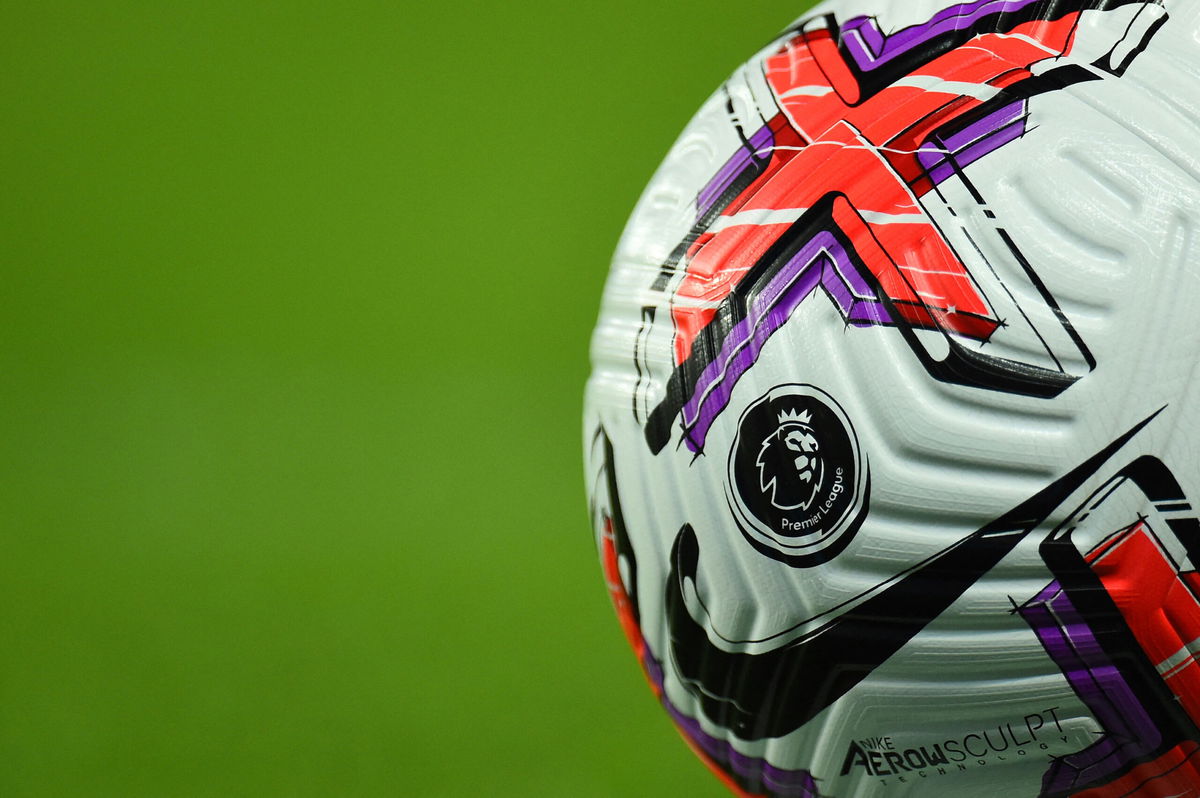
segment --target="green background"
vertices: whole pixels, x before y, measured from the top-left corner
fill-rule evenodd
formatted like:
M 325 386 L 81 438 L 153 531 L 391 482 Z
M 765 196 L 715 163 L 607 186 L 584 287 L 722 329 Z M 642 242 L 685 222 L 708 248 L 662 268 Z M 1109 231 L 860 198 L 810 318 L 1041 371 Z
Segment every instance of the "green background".
M 0 6 L 0 264 L 0 526 L 0 796 L 719 796 L 725 792 L 686 749 L 647 689 L 607 601 L 587 520 L 578 417 L 590 336 L 609 256 L 636 197 L 688 116 L 734 67 L 804 10 L 808 2 L 405 3 L 403 2 L 6 3 Z

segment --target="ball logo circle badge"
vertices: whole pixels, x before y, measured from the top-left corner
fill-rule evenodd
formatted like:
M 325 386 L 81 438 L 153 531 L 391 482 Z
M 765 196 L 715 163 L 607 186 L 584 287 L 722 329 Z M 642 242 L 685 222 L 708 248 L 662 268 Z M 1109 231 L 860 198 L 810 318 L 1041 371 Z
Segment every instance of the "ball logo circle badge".
M 788 384 L 775 387 L 748 406 L 741 416 L 728 462 L 727 500 L 742 533 L 756 549 L 767 556 L 796 567 L 808 567 L 828 561 L 843 550 L 860 527 L 868 508 L 870 483 L 868 467 L 847 414 L 829 394 L 810 384 Z

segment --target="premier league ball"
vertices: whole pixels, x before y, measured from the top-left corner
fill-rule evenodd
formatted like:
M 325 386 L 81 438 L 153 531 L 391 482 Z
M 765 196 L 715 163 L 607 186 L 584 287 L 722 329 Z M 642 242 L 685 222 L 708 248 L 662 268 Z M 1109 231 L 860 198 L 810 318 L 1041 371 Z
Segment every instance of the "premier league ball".
M 1089 798 L 1200 796 L 1200 421 L 1200 215 L 1200 4 L 1176 0 L 846 0 L 818 5 L 738 69 L 689 123 L 640 201 L 618 247 L 593 341 L 584 430 L 588 489 L 604 574 L 618 615 L 654 693 L 697 753 L 737 795 L 839 798 L 858 796 Z

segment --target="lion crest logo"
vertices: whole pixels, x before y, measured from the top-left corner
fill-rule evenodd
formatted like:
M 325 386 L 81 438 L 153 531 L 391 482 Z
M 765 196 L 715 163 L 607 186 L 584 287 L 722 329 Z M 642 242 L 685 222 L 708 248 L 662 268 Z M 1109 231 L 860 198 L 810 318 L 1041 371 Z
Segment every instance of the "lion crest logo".
M 773 506 L 782 510 L 808 510 L 818 495 L 824 481 L 824 464 L 820 452 L 820 443 L 812 423 L 812 415 L 809 411 L 798 412 L 793 408 L 777 414 L 778 426 L 762 443 L 756 462 L 759 470 L 759 481 L 762 492 L 768 495 Z
M 767 556 L 796 567 L 807 567 L 825 562 L 838 554 L 855 534 L 867 512 L 870 487 L 869 470 L 848 415 L 832 396 L 814 385 L 794 383 L 776 386 L 745 407 L 729 451 L 726 497 L 737 526 L 750 544 Z

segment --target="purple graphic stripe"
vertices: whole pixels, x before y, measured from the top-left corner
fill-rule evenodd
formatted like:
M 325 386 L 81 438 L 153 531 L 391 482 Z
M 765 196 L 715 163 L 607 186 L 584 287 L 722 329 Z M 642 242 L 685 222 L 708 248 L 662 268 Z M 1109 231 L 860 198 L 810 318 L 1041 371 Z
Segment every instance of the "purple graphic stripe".
M 774 135 L 771 129 L 764 125 L 749 138 L 749 146 L 742 145 L 718 172 L 714 178 L 697 195 L 697 219 L 703 218 L 712 208 L 715 203 L 745 169 L 765 157 L 764 153 L 774 147 Z
M 944 142 L 948 148 L 956 151 L 961 150 L 974 142 L 1013 124 L 1024 123 L 1027 113 L 1026 100 L 1018 100 L 983 117 L 976 122 L 945 138 Z
M 1089 626 L 1076 609 L 1059 582 L 1054 581 L 1018 611 L 1035 632 L 1049 655 L 1061 669 L 1074 690 L 1093 713 L 1106 733 L 1102 738 L 1082 751 L 1057 759 L 1043 779 L 1042 794 L 1069 794 L 1077 785 L 1102 782 L 1120 770 L 1128 763 L 1154 750 L 1161 741 L 1161 734 L 1116 667 L 1097 641 Z
M 691 397 L 683 409 L 684 439 L 690 451 L 698 452 L 703 449 L 707 433 L 718 415 L 728 404 L 734 385 L 757 360 L 765 343 L 786 321 L 803 300 L 819 286 L 823 286 L 850 323 L 859 326 L 886 324 L 892 322 L 889 313 L 853 264 L 847 252 L 829 231 L 820 231 L 752 298 L 746 318 L 735 325 L 726 336 L 718 354 L 701 374 Z
M 783 798 L 821 798 L 816 782 L 808 770 L 787 770 L 775 767 L 764 759 L 752 757 L 737 751 L 729 742 L 717 738 L 703 731 L 699 721 L 686 715 L 671 703 L 663 689 L 664 675 L 662 665 L 646 647 L 643 663 L 650 678 L 661 692 L 663 704 L 677 726 L 695 745 L 713 760 L 729 771 L 753 783 L 760 783 L 774 795 Z
M 879 29 L 875 18 L 866 16 L 856 17 L 843 24 L 841 30 L 843 42 L 861 70 L 869 71 L 903 54 L 922 47 L 934 39 L 952 31 L 969 27 L 988 14 L 1009 13 L 1020 10 L 1041 0 L 978 0 L 952 6 L 937 13 L 925 23 L 911 26 L 886 37 Z
M 961 169 L 1022 136 L 1026 131 L 1027 112 L 1025 100 L 1021 100 L 999 109 L 970 126 L 944 139 L 935 138 L 923 145 L 917 156 L 933 183 L 939 184 L 952 177 L 957 169 Z

